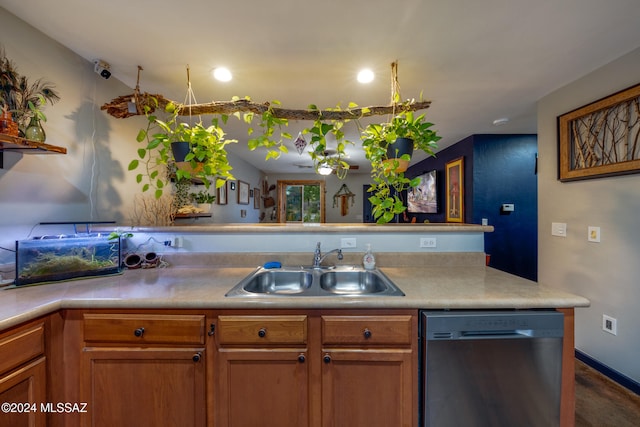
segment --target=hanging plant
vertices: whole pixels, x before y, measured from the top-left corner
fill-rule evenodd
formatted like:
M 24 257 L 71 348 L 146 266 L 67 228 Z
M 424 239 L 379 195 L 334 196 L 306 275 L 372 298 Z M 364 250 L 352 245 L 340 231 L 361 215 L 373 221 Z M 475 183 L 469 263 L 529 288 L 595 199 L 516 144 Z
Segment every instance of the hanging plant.
M 138 158 L 131 161 L 128 167 L 130 171 L 143 168 L 136 176 L 136 181 L 141 184 L 143 192 L 152 190 L 156 198 L 162 197 L 164 191 L 171 188 L 169 182 L 172 176 L 166 172 L 170 164 L 176 164 L 170 145 L 174 141 L 187 141 L 191 148 L 184 160 L 190 167 L 176 165 L 174 178 L 178 181 L 199 178 L 204 184 L 207 189 L 212 181 L 216 181 L 216 187 L 221 187 L 226 179 L 233 179 L 231 172 L 232 168 L 228 161 L 225 146 L 238 141 L 225 139 L 225 134 L 218 122 L 218 118 L 213 118 L 211 125 L 206 126 L 200 122 L 192 126 L 177 120 L 177 106 L 169 103 L 165 109 L 168 119 L 162 120 L 155 115 L 150 113 L 151 108 L 145 106 L 147 121 L 147 127 L 140 130 L 136 138 L 139 143 L 145 143 L 144 147 L 137 149 Z
M 311 148 L 310 155 L 317 173 L 321 167 L 333 169 L 336 173 L 339 179 L 344 179 L 350 166 L 346 160 L 347 156 L 345 149 L 347 145 L 354 145 L 354 143 L 346 139 L 343 129 L 344 125 L 350 121 L 350 119 L 334 119 L 326 120 L 323 116 L 323 112 L 319 112 L 319 118 L 313 121 L 313 126 L 302 130 L 302 134 L 311 134 L 311 140 L 309 144 Z M 327 138 L 330 134 L 335 141 L 335 148 L 329 147 Z M 326 110 L 326 112 L 337 112 L 342 111 L 339 105 L 335 108 Z M 308 108 L 312 111 L 319 111 L 316 105 L 311 104 Z M 356 108 L 357 104 L 351 103 L 348 108 Z
M 273 105 L 281 105 L 280 101 L 274 100 L 268 103 L 268 108 L 260 114 L 260 120 L 258 124 L 262 132 L 248 140 L 248 148 L 253 151 L 260 147 L 267 148 L 266 160 L 279 158 L 282 153 L 288 153 L 288 148 L 284 143 L 284 139 L 293 139 L 290 133 L 282 131 L 282 128 L 288 126 L 288 120 L 285 118 L 275 117 L 274 112 Z M 244 122 L 250 125 L 255 117 L 255 112 L 246 112 L 243 116 Z M 254 135 L 254 129 L 250 126 L 248 129 L 248 136 Z M 279 131 L 278 138 L 274 137 L 276 134 L 276 127 Z M 241 113 L 237 112 L 233 114 L 239 118 Z M 247 96 L 245 100 L 251 100 Z
M 411 146 L 412 150 L 420 150 L 429 155 L 434 155 L 437 143 L 442 138 L 431 128 L 433 124 L 425 121 L 425 113 L 415 117 L 413 112 L 408 107 L 415 101 L 411 100 L 400 103 L 399 87 L 397 83 L 397 66 L 395 62 L 392 66 L 392 101 L 395 107 L 393 115 L 389 121 L 381 124 L 371 124 L 362 130 L 362 140 L 366 158 L 370 161 L 372 168 L 371 175 L 373 182 L 369 190 L 371 194 L 369 200 L 372 205 L 372 214 L 377 223 L 387 223 L 393 220 L 395 215 L 401 214 L 407 209 L 402 198 L 404 193 L 407 189 L 416 187 L 419 183 L 419 177 L 411 180 L 404 176 L 411 155 L 399 153 L 397 149 L 391 148 L 398 138 L 406 138 L 412 140 Z

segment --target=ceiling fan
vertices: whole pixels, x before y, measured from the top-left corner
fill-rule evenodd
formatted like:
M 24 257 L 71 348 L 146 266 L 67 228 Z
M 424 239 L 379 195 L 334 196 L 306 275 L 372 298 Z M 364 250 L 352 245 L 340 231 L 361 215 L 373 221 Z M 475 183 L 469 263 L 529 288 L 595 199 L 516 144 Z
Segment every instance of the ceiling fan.
M 321 175 L 329 175 L 333 173 L 337 175 L 341 178 L 343 178 L 349 170 L 358 170 L 360 165 L 351 165 L 347 168 L 341 167 L 332 162 L 326 163 L 320 162 L 317 167 L 315 165 L 303 164 L 294 164 L 299 168 L 315 168 L 317 172 Z M 326 149 L 323 153 L 326 158 L 331 158 L 335 157 L 336 151 L 331 149 Z

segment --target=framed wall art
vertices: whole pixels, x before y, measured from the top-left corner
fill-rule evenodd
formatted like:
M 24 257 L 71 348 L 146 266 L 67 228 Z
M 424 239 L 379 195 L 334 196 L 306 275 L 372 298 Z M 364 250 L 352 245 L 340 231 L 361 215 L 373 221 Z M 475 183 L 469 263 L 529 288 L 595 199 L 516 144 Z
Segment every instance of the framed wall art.
M 238 180 L 238 184 L 237 201 L 238 204 L 249 204 L 249 199 L 250 187 L 248 183 L 240 180 Z
M 559 181 L 568 181 L 640 172 L 640 84 L 639 84 L 564 114 L 558 117 L 559 170 L 558 175 Z
M 446 187 L 446 222 L 463 222 L 464 216 L 464 161 L 463 157 L 461 157 L 446 163 L 445 167 Z
M 260 189 L 258 188 L 254 188 L 253 191 L 253 205 L 254 209 L 260 209 L 260 199 L 261 201 L 260 194 Z
M 438 213 L 437 186 L 437 174 L 435 169 L 431 171 L 419 176 L 420 182 L 416 187 L 409 188 L 408 193 L 408 213 Z
M 216 189 L 217 197 L 217 203 L 220 205 L 226 205 L 227 203 L 227 195 L 228 191 L 227 190 L 228 186 L 228 182 L 224 180 L 224 184 Z

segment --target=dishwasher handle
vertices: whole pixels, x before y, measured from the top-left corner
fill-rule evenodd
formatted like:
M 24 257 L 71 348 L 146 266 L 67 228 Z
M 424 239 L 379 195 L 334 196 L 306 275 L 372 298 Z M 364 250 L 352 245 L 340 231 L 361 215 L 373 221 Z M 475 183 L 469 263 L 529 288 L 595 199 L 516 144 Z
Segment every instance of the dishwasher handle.
M 533 330 L 529 329 L 527 330 L 493 330 L 471 331 L 462 331 L 459 338 L 463 339 L 467 338 L 472 339 L 491 339 L 498 338 L 496 339 L 515 338 L 530 338 L 534 336 Z
M 426 337 L 428 341 L 435 340 L 479 340 L 484 339 L 488 340 L 493 339 L 516 339 L 547 338 L 561 338 L 563 335 L 563 329 L 541 330 L 527 329 L 515 329 L 513 330 L 491 330 L 469 331 L 446 331 L 428 332 Z

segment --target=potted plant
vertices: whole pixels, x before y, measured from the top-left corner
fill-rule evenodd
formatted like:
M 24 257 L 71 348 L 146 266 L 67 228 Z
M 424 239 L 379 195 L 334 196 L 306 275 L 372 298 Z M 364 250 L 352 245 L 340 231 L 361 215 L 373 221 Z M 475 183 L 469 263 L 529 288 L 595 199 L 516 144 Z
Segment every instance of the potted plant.
M 404 176 L 411 154 L 407 151 L 421 150 L 430 155 L 434 155 L 434 151 L 437 147 L 436 142 L 442 138 L 430 128 L 434 125 L 425 121 L 424 113 L 416 117 L 412 111 L 401 110 L 388 122 L 380 124 L 370 124 L 362 132 L 362 139 L 366 157 L 371 163 L 372 168 L 371 175 L 373 183 L 369 190 L 372 194 L 369 200 L 372 205 L 372 214 L 378 223 L 389 223 L 396 215 L 405 211 L 406 207 L 402 199 L 403 192 L 419 184 L 419 179 L 410 180 Z M 397 142 L 409 145 L 409 150 L 403 152 L 401 147 L 397 146 Z
M 47 121 L 42 111 L 42 106 L 48 102 L 53 105 L 61 98 L 55 90 L 53 84 L 40 79 L 30 83 L 27 77 L 20 75 L 14 62 L 6 57 L 4 49 L 0 46 L 0 108 L 4 111 L 11 113 L 12 120 L 17 124 L 20 131 L 23 135 L 27 127 L 33 124 L 39 126 L 40 121 Z
M 208 213 L 211 212 L 212 204 L 215 202 L 216 196 L 211 194 L 206 190 L 202 190 L 196 193 L 190 193 L 193 200 L 204 213 Z
M 136 138 L 139 143 L 146 143 L 144 147 L 138 149 L 138 157 L 130 162 L 128 170 L 143 169 L 136 177 L 136 181 L 143 184 L 142 191 L 145 192 L 153 189 L 156 198 L 160 198 L 172 179 L 177 181 L 197 179 L 201 180 L 207 189 L 212 181 L 216 181 L 216 187 L 221 186 L 225 180 L 233 178 L 225 147 L 227 144 L 238 141 L 224 138 L 225 133 L 219 125 L 217 118 L 212 119 L 211 125 L 205 126 L 201 121 L 192 126 L 178 120 L 179 107 L 173 103 L 168 103 L 164 109 L 168 119 L 162 120 L 153 113 L 158 107 L 158 101 L 154 99 L 156 109 L 145 105 L 145 113 L 147 120 L 147 127 L 140 130 Z M 173 155 L 172 142 L 188 142 L 189 150 L 182 162 L 177 162 Z M 175 164 L 175 174 L 166 172 Z

